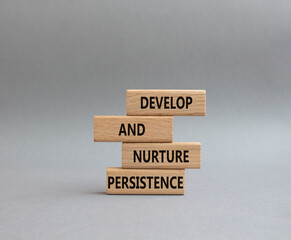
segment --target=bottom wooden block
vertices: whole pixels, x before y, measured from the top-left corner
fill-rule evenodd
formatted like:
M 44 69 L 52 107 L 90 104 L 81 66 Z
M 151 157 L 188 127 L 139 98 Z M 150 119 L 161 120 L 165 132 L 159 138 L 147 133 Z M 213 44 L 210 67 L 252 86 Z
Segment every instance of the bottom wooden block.
M 107 168 L 107 188 L 106 193 L 109 194 L 162 194 L 183 195 L 185 188 L 185 170 L 179 169 L 134 169 L 112 168 Z

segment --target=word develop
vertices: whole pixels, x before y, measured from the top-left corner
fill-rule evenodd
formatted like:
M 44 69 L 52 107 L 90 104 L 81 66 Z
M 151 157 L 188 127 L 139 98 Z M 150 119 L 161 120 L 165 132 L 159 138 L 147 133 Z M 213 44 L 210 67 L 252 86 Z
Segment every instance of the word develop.
M 149 107 L 151 109 L 162 109 L 160 108 L 167 109 L 176 109 L 176 108 L 181 109 L 185 108 L 188 109 L 189 105 L 191 105 L 193 101 L 192 97 L 187 96 L 187 97 L 178 96 L 175 100 L 174 97 L 165 96 L 159 97 L 156 96 L 155 98 L 154 96 L 146 97 L 142 96 L 140 100 L 141 102 L 141 109 L 145 109 Z

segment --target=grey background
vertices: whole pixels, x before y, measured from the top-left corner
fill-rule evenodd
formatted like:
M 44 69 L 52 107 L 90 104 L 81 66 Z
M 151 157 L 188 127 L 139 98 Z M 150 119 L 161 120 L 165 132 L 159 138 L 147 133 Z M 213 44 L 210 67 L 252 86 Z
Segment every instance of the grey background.
M 31 1 L 0 0 L 0 108 L 1 112 L 0 133 L 0 239 L 9 239 L 213 239 L 291 239 L 291 165 L 290 161 L 291 119 L 291 1 L 204 1 L 138 1 L 86 1 Z M 200 141 L 202 145 L 202 169 L 186 171 L 186 196 L 105 196 L 106 167 L 121 166 L 121 143 L 93 143 L 93 115 L 126 115 L 126 90 L 135 88 L 164 89 L 207 89 L 207 117 L 174 117 L 174 141 Z

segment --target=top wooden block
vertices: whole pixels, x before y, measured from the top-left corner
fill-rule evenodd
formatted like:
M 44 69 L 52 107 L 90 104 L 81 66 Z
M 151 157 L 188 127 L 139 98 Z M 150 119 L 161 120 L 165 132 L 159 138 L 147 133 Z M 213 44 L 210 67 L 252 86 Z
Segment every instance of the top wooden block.
M 132 116 L 152 116 L 156 115 L 171 116 L 205 116 L 206 108 L 206 90 L 127 90 L 127 115 Z

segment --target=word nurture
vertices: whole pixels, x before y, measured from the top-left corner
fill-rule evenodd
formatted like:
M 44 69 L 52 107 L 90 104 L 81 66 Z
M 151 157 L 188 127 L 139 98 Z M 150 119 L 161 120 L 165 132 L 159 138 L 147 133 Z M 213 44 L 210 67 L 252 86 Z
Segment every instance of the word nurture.
M 173 151 L 167 150 L 140 150 L 138 151 L 134 150 L 133 153 L 133 161 L 136 162 L 159 162 L 163 163 L 164 162 L 168 162 L 170 163 L 175 161 L 176 162 L 184 162 L 188 163 L 189 161 L 189 150 L 182 150 L 184 151 L 178 150 L 171 150 Z

